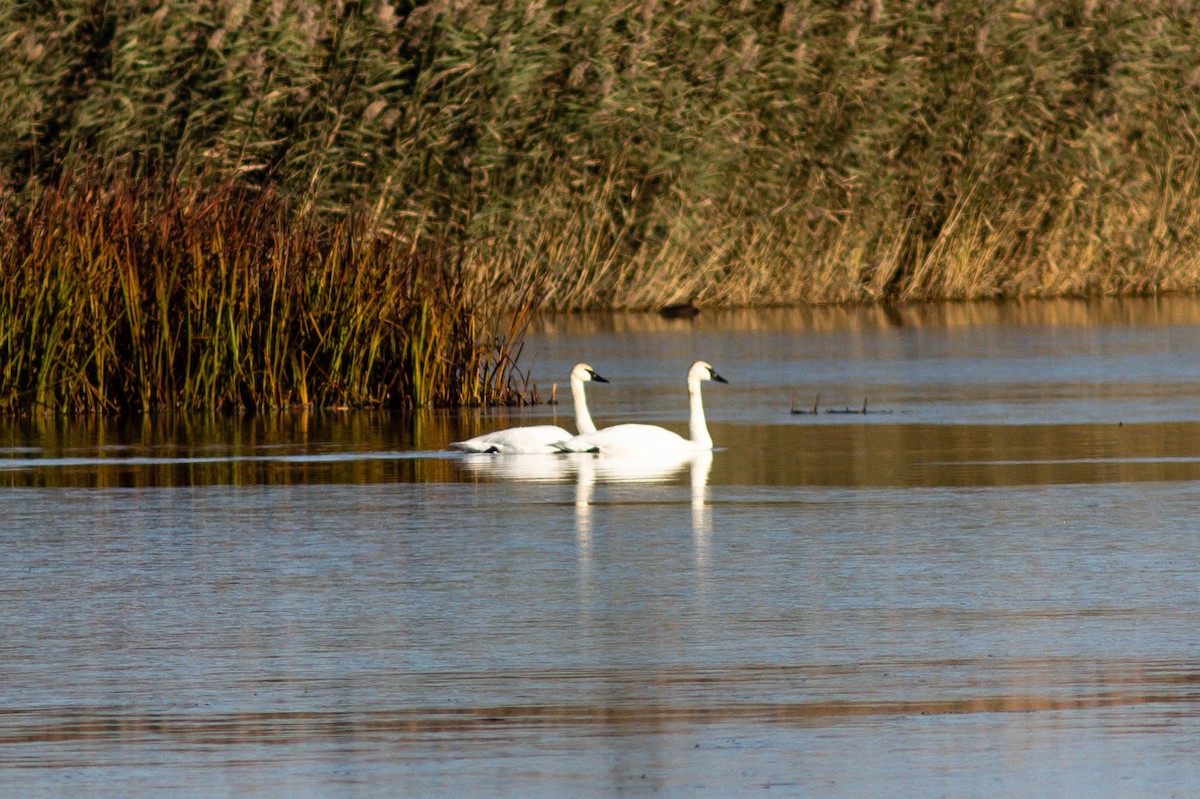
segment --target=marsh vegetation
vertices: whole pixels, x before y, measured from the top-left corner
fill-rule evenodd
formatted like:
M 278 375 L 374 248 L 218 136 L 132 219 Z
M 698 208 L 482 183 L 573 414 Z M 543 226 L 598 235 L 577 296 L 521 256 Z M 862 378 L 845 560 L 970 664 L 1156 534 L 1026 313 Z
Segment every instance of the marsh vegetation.
M 274 191 L 252 192 L 226 184 L 201 189 L 201 182 L 154 191 L 137 180 L 114 180 L 105 185 L 64 182 L 5 209 L 5 235 L 0 247 L 0 409 L 9 410 L 91 411 L 462 404 L 523 401 L 514 355 L 525 318 L 521 312 L 485 314 L 468 303 L 469 281 L 460 254 L 441 242 L 405 242 L 372 230 L 354 214 L 331 222 L 312 211 L 297 211 Z
M 507 359 L 493 348 L 502 310 L 659 307 L 684 302 L 717 305 L 1192 291 L 1200 278 L 1198 149 L 1200 74 L 1196 10 L 1192 2 L 1015 2 L 545 3 L 188 0 L 119 4 L 66 0 L 53 6 L 13 2 L 0 9 L 0 88 L 3 257 L 7 347 L 28 350 L 4 375 L 3 402 L 62 407 L 494 401 L 513 396 Z M 415 358 L 412 331 L 424 324 L 461 333 L 463 352 Z

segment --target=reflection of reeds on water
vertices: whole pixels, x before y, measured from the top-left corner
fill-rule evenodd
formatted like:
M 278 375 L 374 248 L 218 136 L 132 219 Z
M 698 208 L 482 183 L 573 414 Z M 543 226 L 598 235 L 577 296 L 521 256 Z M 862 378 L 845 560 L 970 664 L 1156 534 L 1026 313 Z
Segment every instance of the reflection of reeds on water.
M 242 415 L 177 413 L 116 416 L 93 414 L 71 417 L 37 414 L 12 418 L 0 417 L 0 441 L 16 443 L 0 453 L 0 485 L 11 487 L 160 487 L 165 486 L 420 483 L 454 482 L 461 479 L 461 469 L 452 458 L 421 453 L 447 441 L 447 422 L 442 411 L 362 411 L 352 412 L 290 410 Z
M 296 744 L 386 735 L 401 738 L 497 729 L 592 729 L 601 727 L 634 734 L 651 724 L 666 726 L 747 722 L 807 726 L 833 726 L 848 718 L 1036 712 L 1113 708 L 1112 724 L 1145 722 L 1144 716 L 1120 716 L 1152 704 L 1185 712 L 1195 701 L 1193 689 L 1198 679 L 1194 663 L 1178 661 L 1110 661 L 1063 658 L 1038 660 L 1004 659 L 908 662 L 891 660 L 872 665 L 777 667 L 756 663 L 729 667 L 586 670 L 556 669 L 478 673 L 448 672 L 459 685 L 485 684 L 500 679 L 511 685 L 523 681 L 541 688 L 566 684 L 578 690 L 580 683 L 653 685 L 665 690 L 657 701 L 605 703 L 486 703 L 367 709 L 210 713 L 149 713 L 102 708 L 45 708 L 0 735 L 0 744 L 82 741 L 171 741 L 208 745 L 243 743 Z M 844 681 L 848 670 L 873 689 L 870 698 L 822 697 L 820 687 L 827 680 Z M 774 701 L 763 696 L 786 694 L 797 684 L 811 685 L 813 696 L 808 701 Z M 877 672 L 885 669 L 922 676 L 919 684 Z M 952 674 L 966 674 L 974 678 L 968 685 L 947 675 L 947 666 Z M 737 703 L 727 699 L 733 693 L 747 698 Z
M 899 327 L 937 329 L 1004 325 L 1081 327 L 1105 325 L 1136 325 L 1149 327 L 1200 324 L 1200 304 L 1191 296 L 1167 296 L 1150 300 L 1143 298 L 1039 299 L 873 305 L 709 309 L 695 319 L 669 319 L 655 313 L 620 312 L 610 313 L 542 314 L 532 321 L 528 331 L 535 335 L 572 337 L 600 333 L 640 334 L 663 333 L 685 329 L 712 332 L 861 332 Z

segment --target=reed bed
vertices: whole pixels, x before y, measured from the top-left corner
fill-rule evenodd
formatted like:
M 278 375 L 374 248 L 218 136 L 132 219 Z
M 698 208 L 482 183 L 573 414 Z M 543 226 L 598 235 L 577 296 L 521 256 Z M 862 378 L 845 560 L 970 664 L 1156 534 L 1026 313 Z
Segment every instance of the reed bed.
M 87 180 L 66 182 L 19 202 L 7 197 L 0 212 L 0 411 L 95 411 L 472 404 L 521 401 L 512 348 L 519 342 L 522 315 L 479 311 L 467 305 L 462 256 L 441 246 L 374 230 L 364 218 L 353 214 L 334 222 L 295 208 L 275 194 L 249 191 L 228 183 L 159 186 L 133 179 L 103 183 Z
M 333 219 L 362 208 L 374 223 L 452 245 L 460 255 L 466 301 L 475 307 L 511 293 L 534 292 L 542 308 L 651 308 L 685 300 L 714 305 L 1193 291 L 1200 282 L 1200 137 L 1200 9 L 1193 0 L 1074 0 L 1050 4 L 1019 0 L 703 2 L 537 0 L 404 2 L 335 0 L 144 0 L 128 3 L 63 0 L 55 4 L 7 3 L 0 11 L 0 112 L 8 133 L 0 142 L 0 185 L 23 199 L 81 169 L 133 175 L 172 174 L 182 183 L 212 173 L 285 196 L 297 209 Z

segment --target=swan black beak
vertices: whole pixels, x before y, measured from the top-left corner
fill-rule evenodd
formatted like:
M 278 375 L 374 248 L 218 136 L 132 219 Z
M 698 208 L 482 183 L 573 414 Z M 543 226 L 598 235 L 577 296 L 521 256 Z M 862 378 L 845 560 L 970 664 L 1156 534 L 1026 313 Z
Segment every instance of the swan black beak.
M 725 384 L 729 384 L 727 380 L 719 375 L 714 371 L 710 370 L 711 378 L 713 381 Z
M 596 382 L 605 383 L 611 382 L 593 370 L 589 370 L 589 374 L 592 380 Z

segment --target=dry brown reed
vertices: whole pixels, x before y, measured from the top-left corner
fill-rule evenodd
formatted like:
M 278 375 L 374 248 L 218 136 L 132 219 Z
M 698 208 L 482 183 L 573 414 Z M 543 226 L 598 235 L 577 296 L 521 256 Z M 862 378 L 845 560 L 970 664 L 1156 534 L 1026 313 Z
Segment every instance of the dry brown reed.
M 57 4 L 0 3 L 0 112 L 9 135 L 0 138 L 0 186 L 27 200 L 79 168 L 137 175 L 211 173 L 277 192 L 298 209 L 338 220 L 355 208 L 417 240 L 447 242 L 470 307 L 529 294 L 550 309 L 641 308 L 691 301 L 708 305 L 1183 292 L 1199 286 L 1200 53 L 1195 0 L 892 3 L 791 0 L 776 3 L 516 2 L 367 3 L 338 0 L 176 0 L 168 5 L 64 0 Z

